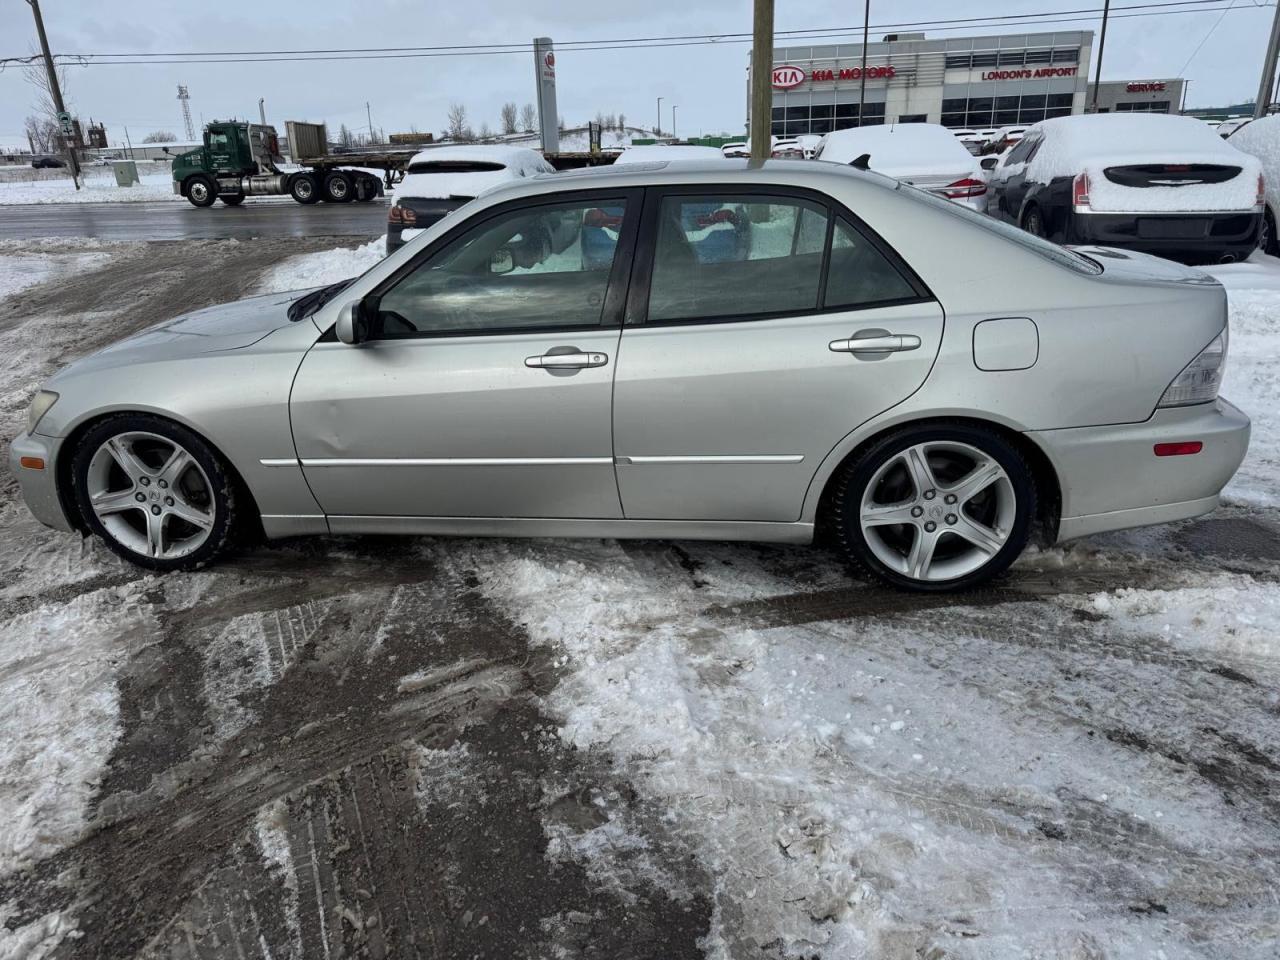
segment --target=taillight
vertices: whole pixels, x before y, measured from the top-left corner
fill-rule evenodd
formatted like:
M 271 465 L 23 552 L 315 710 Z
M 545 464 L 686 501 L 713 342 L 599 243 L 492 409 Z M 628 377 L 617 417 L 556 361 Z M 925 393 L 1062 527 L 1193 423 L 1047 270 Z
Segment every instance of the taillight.
M 1088 210 L 1090 206 L 1090 199 L 1089 194 L 1090 186 L 1088 174 L 1082 172 L 1074 178 L 1072 186 L 1072 201 L 1073 209 L 1080 210 Z
M 388 223 L 392 225 L 413 226 L 416 222 L 416 215 L 414 211 L 408 208 L 404 208 L 397 205 L 393 205 L 389 208 L 388 217 Z
M 1203 448 L 1203 441 L 1182 441 L 1174 442 L 1158 443 L 1154 445 L 1153 451 L 1156 457 L 1163 457 L 1193 455 L 1200 453 Z
M 1174 407 L 1209 402 L 1217 397 L 1224 373 L 1229 339 L 1228 329 L 1224 328 L 1179 374 L 1166 389 L 1159 403 L 1158 407 Z
M 1255 201 L 1255 206 L 1259 208 L 1264 208 L 1266 199 L 1265 186 L 1265 179 L 1261 172 L 1258 176 L 1257 187 L 1257 191 Z
M 947 185 L 941 192 L 944 196 L 950 199 L 957 199 L 970 198 L 984 195 L 987 191 L 987 185 L 982 181 L 971 178 L 963 178 Z

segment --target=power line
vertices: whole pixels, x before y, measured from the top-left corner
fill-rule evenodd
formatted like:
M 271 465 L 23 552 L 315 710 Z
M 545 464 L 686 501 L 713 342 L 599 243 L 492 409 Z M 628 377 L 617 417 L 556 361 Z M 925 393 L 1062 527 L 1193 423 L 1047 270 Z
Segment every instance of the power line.
M 356 48 L 160 53 L 139 53 L 57 54 L 54 59 L 84 65 L 142 65 L 146 64 L 280 62 L 426 58 L 448 56 L 485 56 L 529 53 L 534 48 L 528 42 L 414 47 Z M 927 21 L 907 21 L 874 25 L 876 31 L 920 27 L 941 31 L 971 29 L 978 24 L 989 27 L 1029 26 L 1093 20 L 1102 8 L 1078 8 L 1048 12 L 967 17 Z M 559 49 L 584 51 L 657 48 L 750 42 L 750 33 L 730 33 L 568 41 L 559 41 Z M 1114 18 L 1163 16 L 1185 13 L 1225 12 L 1234 8 L 1234 0 L 1227 7 L 1220 6 L 1227 0 L 1167 0 L 1116 7 L 1115 11 L 1148 11 L 1111 14 Z M 806 39 L 832 40 L 839 36 L 853 37 L 861 31 L 861 26 L 777 31 L 777 35 L 796 41 Z M 31 62 L 31 57 L 0 59 L 0 67 L 7 62 Z

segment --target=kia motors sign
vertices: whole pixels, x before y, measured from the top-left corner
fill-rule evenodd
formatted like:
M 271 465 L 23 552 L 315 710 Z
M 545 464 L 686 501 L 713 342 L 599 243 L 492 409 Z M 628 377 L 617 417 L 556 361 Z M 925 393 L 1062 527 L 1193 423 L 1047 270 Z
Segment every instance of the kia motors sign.
M 804 69 L 791 65 L 784 64 L 775 66 L 772 71 L 772 88 L 785 90 L 794 88 L 804 83 L 806 77 Z

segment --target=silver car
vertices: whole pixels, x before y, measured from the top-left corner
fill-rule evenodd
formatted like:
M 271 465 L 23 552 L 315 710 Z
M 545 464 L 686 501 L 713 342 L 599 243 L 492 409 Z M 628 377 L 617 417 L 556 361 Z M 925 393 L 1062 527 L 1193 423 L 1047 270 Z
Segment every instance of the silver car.
M 118 554 L 153 570 L 191 569 L 216 557 L 242 528 L 272 537 L 323 533 L 732 539 L 803 543 L 827 526 L 847 558 L 897 587 L 934 591 L 970 587 L 1006 569 L 1035 533 L 1054 541 L 1210 512 L 1247 450 L 1249 419 L 1217 395 L 1227 351 L 1226 295 L 1208 275 L 1149 256 L 1099 248 L 1068 251 L 877 174 L 824 162 L 650 164 L 527 180 L 477 198 L 357 279 L 301 294 L 264 296 L 193 313 L 130 338 L 62 370 L 34 397 L 28 430 L 12 443 L 12 463 L 33 514 L 52 527 L 97 533 Z M 529 242 L 552 219 L 580 223 L 574 243 L 557 253 Z

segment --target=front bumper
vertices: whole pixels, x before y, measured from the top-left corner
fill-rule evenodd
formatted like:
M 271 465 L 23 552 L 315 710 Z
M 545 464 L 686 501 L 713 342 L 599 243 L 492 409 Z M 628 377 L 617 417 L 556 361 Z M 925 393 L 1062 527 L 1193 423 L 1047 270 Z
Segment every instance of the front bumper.
M 1262 213 L 1245 211 L 1211 213 L 1144 214 L 1132 213 L 1077 213 L 1069 212 L 1066 243 L 1120 247 L 1158 255 L 1185 254 L 1232 256 L 1242 260 L 1251 253 L 1259 241 L 1262 219 Z
M 10 458 L 10 467 L 20 486 L 23 497 L 30 511 L 41 523 L 59 530 L 70 532 L 75 530 L 63 507 L 58 493 L 56 479 L 56 463 L 62 440 L 23 433 L 11 443 Z M 22 457 L 39 457 L 45 464 L 44 469 L 39 470 L 21 466 Z
M 1057 472 L 1062 494 L 1058 542 L 1097 533 L 1191 518 L 1210 512 L 1218 505 L 1218 494 L 1235 473 L 1247 452 L 1250 433 L 1249 417 L 1221 397 L 1214 402 L 1185 407 L 1159 409 L 1144 423 L 1039 431 L 1027 433 L 1049 457 Z M 1202 452 L 1187 456 L 1156 457 L 1154 444 L 1177 441 L 1202 441 Z

